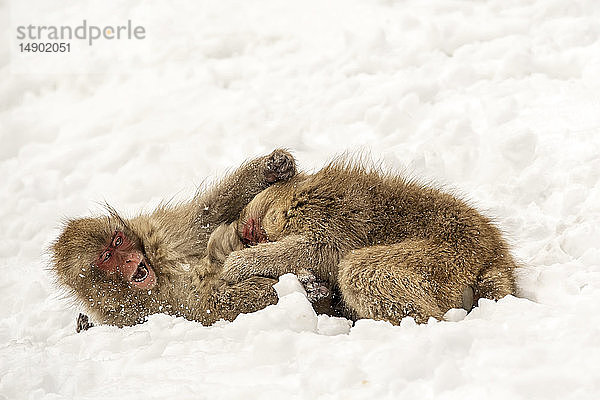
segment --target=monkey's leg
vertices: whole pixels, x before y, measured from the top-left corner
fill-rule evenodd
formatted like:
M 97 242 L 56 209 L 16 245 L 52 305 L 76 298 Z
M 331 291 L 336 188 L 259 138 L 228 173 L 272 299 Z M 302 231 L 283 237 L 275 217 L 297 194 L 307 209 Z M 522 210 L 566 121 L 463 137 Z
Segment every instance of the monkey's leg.
M 512 261 L 499 258 L 492 264 L 481 271 L 477 278 L 477 282 L 475 286 L 474 297 L 475 302 L 480 298 L 486 298 L 498 300 L 510 294 L 516 294 L 516 286 L 515 277 L 513 272 L 516 267 Z
M 195 200 L 199 207 L 198 224 L 202 226 L 224 222 L 230 223 L 237 219 L 241 211 L 250 201 L 257 194 L 273 183 L 289 179 L 296 174 L 295 160 L 289 152 L 281 149 L 276 149 L 270 154 L 247 162 L 206 192 L 197 196 Z
M 344 257 L 339 264 L 338 282 L 344 305 L 349 308 L 351 316 L 357 318 L 369 318 L 388 321 L 397 325 L 404 316 L 411 316 L 419 323 L 426 322 L 429 317 L 441 319 L 445 312 L 451 308 L 463 308 L 463 297 L 469 297 L 470 286 L 475 282 L 475 278 L 461 262 L 461 257 L 450 249 L 426 240 L 407 240 L 402 243 L 388 246 L 374 246 L 353 251 Z

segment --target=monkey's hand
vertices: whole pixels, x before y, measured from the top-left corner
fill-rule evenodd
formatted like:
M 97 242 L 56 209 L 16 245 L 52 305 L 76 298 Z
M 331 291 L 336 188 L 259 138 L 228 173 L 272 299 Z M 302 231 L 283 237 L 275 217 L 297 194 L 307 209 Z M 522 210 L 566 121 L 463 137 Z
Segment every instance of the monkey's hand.
M 266 157 L 265 164 L 264 174 L 266 182 L 270 184 L 276 182 L 288 180 L 296 174 L 296 170 L 295 161 L 292 155 L 288 151 L 281 149 L 276 149 L 271 154 Z
M 77 319 L 76 332 L 79 333 L 82 331 L 85 331 L 94 326 L 94 324 L 90 322 L 88 316 L 84 314 L 80 313 Z
M 329 297 L 330 291 L 325 282 L 320 280 L 308 269 L 303 268 L 298 271 L 297 276 L 299 281 L 303 286 L 307 293 L 307 297 L 310 302 L 313 303 L 325 298 Z
M 195 199 L 198 205 L 198 226 L 211 226 L 226 222 L 230 223 L 236 220 L 244 207 L 259 193 L 274 183 L 287 180 L 296 174 L 296 167 L 294 158 L 290 153 L 282 149 L 276 149 L 271 154 L 257 158 L 245 163 L 218 183 L 204 193 L 199 193 Z

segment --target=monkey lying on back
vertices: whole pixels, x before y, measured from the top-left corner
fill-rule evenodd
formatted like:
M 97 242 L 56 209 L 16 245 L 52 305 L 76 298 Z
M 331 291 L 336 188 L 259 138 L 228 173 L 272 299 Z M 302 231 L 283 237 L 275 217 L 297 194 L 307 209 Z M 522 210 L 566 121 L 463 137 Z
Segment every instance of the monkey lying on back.
M 256 159 L 244 165 L 216 186 L 204 193 L 200 193 L 187 203 L 160 206 L 151 214 L 124 220 L 112 208 L 108 216 L 70 220 L 61 235 L 52 246 L 52 267 L 58 279 L 58 283 L 71 292 L 98 323 L 122 326 L 143 322 L 146 316 L 156 313 L 165 313 L 183 317 L 209 325 L 220 319 L 233 320 L 238 314 L 252 312 L 277 302 L 277 295 L 272 287 L 276 280 L 263 277 L 250 277 L 230 286 L 219 277 L 226 254 L 243 247 L 229 224 L 237 219 L 241 210 L 258 193 L 273 183 L 291 178 L 296 172 L 293 157 L 285 151 L 276 150 L 270 155 Z M 80 315 L 78 329 L 88 327 L 87 317 Z
M 449 308 L 469 308 L 480 297 L 496 299 L 515 293 L 515 263 L 499 230 L 485 217 L 459 199 L 433 188 L 425 187 L 398 177 L 387 176 L 344 161 L 332 163 L 313 175 L 298 174 L 287 182 L 277 183 L 256 196 L 243 210 L 238 223 L 238 233 L 250 247 L 231 253 L 225 262 L 224 278 L 231 282 L 239 282 L 254 276 L 275 277 L 307 267 L 320 279 L 328 282 L 341 297 L 343 313 L 348 318 L 373 318 L 398 324 L 403 317 L 411 316 L 418 322 L 424 322 L 430 317 L 441 318 Z

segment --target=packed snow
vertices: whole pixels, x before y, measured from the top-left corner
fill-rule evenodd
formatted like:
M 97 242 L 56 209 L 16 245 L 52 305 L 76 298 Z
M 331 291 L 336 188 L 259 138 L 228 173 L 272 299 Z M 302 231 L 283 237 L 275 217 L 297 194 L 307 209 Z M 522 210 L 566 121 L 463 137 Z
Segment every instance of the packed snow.
M 341 0 L 263 1 L 46 1 L 0 2 L 0 94 L 0 399 L 400 399 L 600 399 L 600 2 L 594 0 L 396 1 Z M 405 318 L 400 326 L 364 319 L 352 326 L 346 319 L 315 315 L 295 277 L 287 274 L 278 283 L 279 304 L 210 327 L 164 315 L 154 315 L 144 324 L 121 329 L 104 325 L 76 335 L 75 320 L 79 310 L 56 286 L 49 271 L 47 250 L 65 219 L 101 212 L 104 201 L 128 215 L 151 209 L 164 199 L 186 200 L 200 184 L 211 182 L 248 158 L 268 153 L 278 146 L 292 149 L 302 170 L 313 171 L 345 151 L 378 161 L 384 169 L 443 186 L 474 204 L 501 226 L 523 266 L 519 275 L 520 295 L 495 302 L 483 299 L 470 314 L 451 309 L 444 320 L 419 325 Z M 73 39 L 71 54 L 19 53 L 16 27 L 31 24 L 77 25 L 84 19 L 97 26 L 132 22 L 145 28 L 146 39 L 87 42 Z

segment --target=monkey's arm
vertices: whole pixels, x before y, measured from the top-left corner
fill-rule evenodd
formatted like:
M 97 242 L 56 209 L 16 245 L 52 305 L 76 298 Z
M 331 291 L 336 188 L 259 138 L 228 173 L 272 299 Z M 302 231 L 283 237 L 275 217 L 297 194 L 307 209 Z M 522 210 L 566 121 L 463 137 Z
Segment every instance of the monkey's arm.
M 259 276 L 253 276 L 232 285 L 219 285 L 213 290 L 214 306 L 216 313 L 213 317 L 232 319 L 240 313 L 254 312 L 278 301 L 273 296 L 273 286 L 278 280 Z M 224 262 L 229 254 L 244 247 L 238 236 L 235 223 L 221 225 L 211 234 L 208 244 L 208 260 L 215 268 L 222 269 Z M 306 291 L 308 300 L 315 305 L 321 313 L 331 314 L 331 303 L 325 298 L 329 297 L 330 291 L 325 283 L 316 278 L 312 271 L 305 269 L 301 269 L 296 272 L 300 282 Z
M 243 249 L 244 247 L 237 232 L 235 223 L 228 224 L 224 223 L 216 228 L 210 235 L 207 245 L 207 261 L 211 266 L 211 270 L 221 270 L 224 262 L 228 255 L 234 251 Z
M 304 236 L 299 235 L 285 237 L 277 242 L 264 243 L 238 251 L 233 251 L 225 261 L 222 279 L 231 282 L 238 282 L 252 276 L 260 276 L 276 278 L 286 273 L 298 273 L 301 269 L 315 270 L 318 278 L 327 280 L 329 274 L 333 272 L 332 268 L 336 263 L 337 253 L 327 246 L 316 244 Z
M 223 281 L 211 291 L 210 309 L 207 309 L 205 315 L 201 318 L 201 322 L 206 325 L 212 324 L 220 319 L 232 321 L 241 313 L 249 313 L 257 311 L 264 308 L 269 305 L 275 304 L 279 300 L 273 286 L 278 280 L 262 277 L 255 276 L 240 282 L 230 285 Z
M 198 223 L 202 225 L 215 224 L 225 222 L 230 223 L 237 219 L 242 209 L 251 201 L 253 197 L 273 183 L 289 179 L 296 174 L 295 160 L 291 154 L 281 149 L 276 149 L 269 155 L 257 158 L 244 164 L 206 192 L 198 195 L 195 199 L 199 208 Z
M 224 282 L 212 292 L 213 302 L 213 309 L 205 316 L 207 324 L 211 324 L 220 319 L 233 320 L 241 313 L 251 313 L 277 303 L 278 297 L 273 287 L 279 280 L 260 276 L 253 276 L 238 283 L 229 285 Z M 328 288 L 309 271 L 303 270 L 299 279 L 307 293 L 307 298 L 319 312 L 334 315 L 334 311 L 329 298 L 330 293 Z

